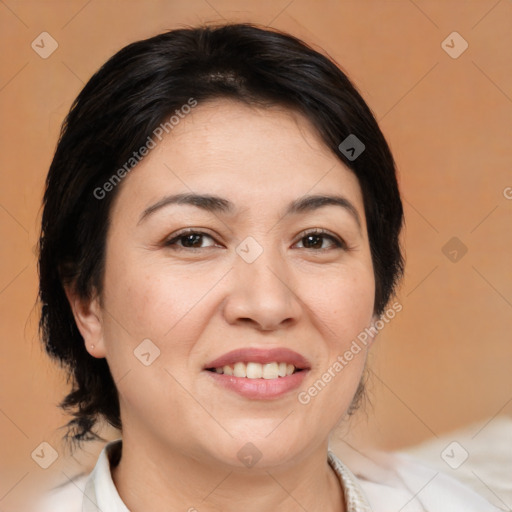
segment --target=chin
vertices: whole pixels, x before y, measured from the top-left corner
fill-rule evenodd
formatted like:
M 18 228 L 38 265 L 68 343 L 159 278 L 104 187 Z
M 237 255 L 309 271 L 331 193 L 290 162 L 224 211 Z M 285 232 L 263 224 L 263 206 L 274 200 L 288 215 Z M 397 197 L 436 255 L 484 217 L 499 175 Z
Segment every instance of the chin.
M 230 466 L 260 469 L 268 469 L 277 467 L 295 460 L 305 454 L 310 448 L 303 432 L 294 432 L 288 428 L 278 432 L 276 428 L 279 422 L 274 421 L 272 429 L 267 428 L 267 421 L 264 429 L 255 428 L 254 424 L 248 430 L 239 429 L 237 433 L 231 432 L 234 437 L 223 436 L 223 440 L 207 450 L 211 455 L 219 461 Z

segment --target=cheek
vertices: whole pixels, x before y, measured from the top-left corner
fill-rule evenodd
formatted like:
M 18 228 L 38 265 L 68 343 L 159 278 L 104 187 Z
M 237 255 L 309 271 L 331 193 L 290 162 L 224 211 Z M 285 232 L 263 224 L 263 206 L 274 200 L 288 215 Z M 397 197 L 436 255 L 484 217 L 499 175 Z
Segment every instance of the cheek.
M 359 342 L 357 338 L 371 323 L 373 313 L 375 284 L 372 267 L 368 265 L 354 265 L 347 269 L 332 274 L 331 279 L 322 279 L 322 285 L 314 294 L 310 294 L 310 307 L 315 314 L 316 328 L 324 342 L 319 355 L 319 364 L 315 366 L 310 379 L 298 395 L 298 401 L 306 410 L 323 418 L 326 425 L 334 425 L 346 412 L 356 392 L 364 370 L 368 348 L 366 344 Z
M 124 357 L 129 358 L 134 349 L 145 339 L 151 339 L 161 351 L 160 363 L 172 358 L 173 362 L 185 361 L 200 335 L 208 316 L 204 314 L 204 304 L 208 304 L 208 296 L 215 284 L 225 272 L 222 268 L 207 272 L 199 270 L 193 271 L 185 266 L 171 266 L 161 262 L 155 263 L 151 259 L 132 261 L 125 259 L 117 259 L 118 264 L 109 268 L 105 280 L 105 308 L 109 314 L 105 328 L 105 338 L 107 345 L 116 346 L 116 351 L 110 350 L 111 356 L 118 358 L 118 353 L 126 353 Z
M 134 336 L 146 336 L 170 329 L 180 312 L 181 306 L 186 301 L 192 287 L 183 286 L 177 276 L 173 279 L 165 275 L 165 269 L 152 263 L 149 257 L 145 259 L 138 257 L 136 251 L 125 253 L 122 258 L 119 250 L 114 246 L 108 256 L 107 261 L 107 266 L 105 274 L 105 307 L 114 310 L 118 318 L 123 320 L 123 327 Z
M 104 331 L 108 363 L 115 381 L 119 383 L 118 388 L 122 401 L 130 410 L 141 411 L 156 422 L 155 411 L 161 413 L 162 417 L 168 417 L 167 407 L 176 409 L 184 398 L 179 386 L 171 375 L 187 375 L 190 354 L 203 329 L 196 305 L 212 285 L 197 275 L 192 278 L 181 271 L 174 269 L 172 273 L 164 267 L 135 264 L 125 259 L 116 266 L 112 265 L 105 281 L 105 318 Z
M 310 290 L 315 290 L 314 293 L 308 292 L 308 302 L 318 322 L 317 329 L 324 334 L 324 340 L 329 340 L 330 351 L 335 350 L 341 350 L 348 344 L 362 331 L 370 324 L 373 314 L 375 287 L 373 272 L 371 267 L 360 265 L 345 269 L 331 274 L 329 278 L 316 282 L 321 284 L 314 288 L 311 283 L 303 283 Z

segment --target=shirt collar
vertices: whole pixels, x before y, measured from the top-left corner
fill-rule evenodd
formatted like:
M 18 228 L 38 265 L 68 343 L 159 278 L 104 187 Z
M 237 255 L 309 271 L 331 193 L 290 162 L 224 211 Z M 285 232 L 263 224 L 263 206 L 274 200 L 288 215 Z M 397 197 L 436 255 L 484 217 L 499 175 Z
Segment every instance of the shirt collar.
M 82 512 L 130 512 L 120 497 L 112 479 L 111 466 L 117 464 L 121 454 L 122 444 L 122 439 L 117 439 L 106 444 L 100 454 L 97 462 L 86 483 L 84 494 Z M 333 452 L 328 450 L 328 462 L 338 477 L 343 490 L 346 504 L 347 512 L 371 512 L 371 507 L 355 476 L 336 456 Z
M 112 479 L 111 468 L 111 463 L 118 461 L 121 453 L 122 445 L 122 439 L 117 439 L 106 444 L 102 450 L 95 466 L 88 478 L 85 486 L 82 510 L 84 512 L 130 512 L 119 496 L 118 492 Z
M 344 493 L 347 512 L 372 512 L 372 508 L 356 477 L 341 461 L 330 449 L 328 452 L 328 462 L 338 477 Z

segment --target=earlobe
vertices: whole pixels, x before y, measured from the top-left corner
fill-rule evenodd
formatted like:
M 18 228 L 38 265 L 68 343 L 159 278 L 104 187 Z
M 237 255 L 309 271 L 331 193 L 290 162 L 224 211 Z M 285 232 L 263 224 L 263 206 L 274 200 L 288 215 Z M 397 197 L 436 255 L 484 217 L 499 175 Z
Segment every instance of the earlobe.
M 101 358 L 105 357 L 105 348 L 103 334 L 102 312 L 98 296 L 88 299 L 80 297 L 70 288 L 66 286 L 65 291 L 72 310 L 77 327 L 81 334 L 86 348 L 90 355 L 96 358 Z

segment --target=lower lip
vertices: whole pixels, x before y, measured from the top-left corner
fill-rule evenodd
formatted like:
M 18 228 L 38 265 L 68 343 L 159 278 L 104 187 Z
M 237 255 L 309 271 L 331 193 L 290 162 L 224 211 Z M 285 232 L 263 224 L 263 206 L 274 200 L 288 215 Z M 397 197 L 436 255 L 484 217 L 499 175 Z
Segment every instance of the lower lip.
M 299 387 L 303 381 L 308 371 L 303 370 L 285 377 L 280 377 L 276 379 L 253 379 L 236 377 L 218 373 L 207 371 L 216 383 L 246 398 L 264 400 L 276 399 Z

